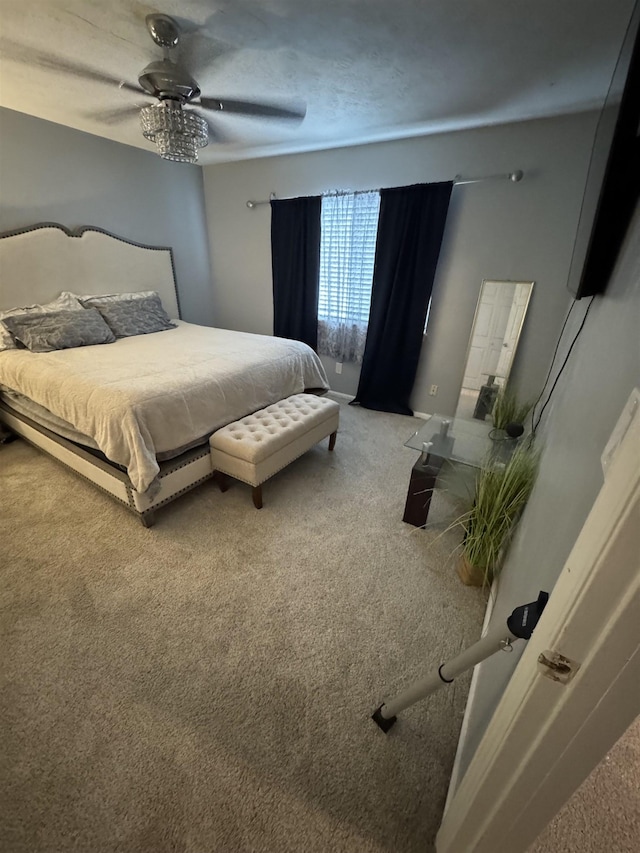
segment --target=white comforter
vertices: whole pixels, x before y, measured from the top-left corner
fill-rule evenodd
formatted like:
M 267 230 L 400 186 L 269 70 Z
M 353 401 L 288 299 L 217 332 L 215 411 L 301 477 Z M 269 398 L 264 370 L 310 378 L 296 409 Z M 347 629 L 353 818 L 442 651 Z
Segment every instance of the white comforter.
M 200 326 L 178 321 L 177 329 L 121 339 L 112 344 L 85 347 L 38 354 L 19 349 L 0 352 L 0 384 L 25 395 L 91 438 L 109 459 L 125 467 L 136 491 L 145 492 L 160 471 L 155 455 L 184 446 L 245 415 L 292 394 L 309 389 L 328 389 L 327 378 L 318 356 L 305 344 L 291 340 Z

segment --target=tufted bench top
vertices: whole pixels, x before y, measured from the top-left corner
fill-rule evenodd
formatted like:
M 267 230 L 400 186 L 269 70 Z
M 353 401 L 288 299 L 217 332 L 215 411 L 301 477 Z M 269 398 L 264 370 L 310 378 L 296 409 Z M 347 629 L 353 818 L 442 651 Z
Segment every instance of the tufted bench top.
M 339 408 L 339 404 L 331 399 L 310 394 L 301 393 L 289 397 L 228 425 L 213 433 L 210 439 L 211 448 L 217 449 L 235 457 L 257 464 L 294 441 L 311 429 L 334 417 Z

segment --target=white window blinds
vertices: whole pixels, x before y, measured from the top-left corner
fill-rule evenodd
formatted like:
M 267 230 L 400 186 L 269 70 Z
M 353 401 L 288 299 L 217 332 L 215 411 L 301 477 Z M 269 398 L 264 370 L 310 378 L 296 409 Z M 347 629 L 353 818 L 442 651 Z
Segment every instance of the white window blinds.
M 380 200 L 379 191 L 327 196 L 322 199 L 319 297 L 318 311 L 319 327 L 319 352 L 343 361 L 361 361 L 369 316 Z

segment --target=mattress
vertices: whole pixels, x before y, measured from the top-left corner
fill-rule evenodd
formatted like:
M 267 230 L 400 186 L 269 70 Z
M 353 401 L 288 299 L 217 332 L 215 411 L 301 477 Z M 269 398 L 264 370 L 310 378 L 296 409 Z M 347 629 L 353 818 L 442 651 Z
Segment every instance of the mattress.
M 91 437 L 79 432 L 70 424 L 28 398 L 18 393 L 5 388 L 0 393 L 0 401 L 17 413 L 25 416 L 38 425 L 74 443 L 91 450 L 99 450 L 97 444 Z M 169 461 L 191 449 L 208 443 L 210 433 L 185 445 L 177 447 L 167 451 L 156 453 L 157 462 Z M 105 456 L 101 452 L 99 456 Z
M 15 349 L 0 353 L 0 385 L 13 395 L 20 395 L 38 406 L 39 422 L 64 436 L 62 429 L 76 433 L 72 440 L 98 449 L 110 460 L 126 469 L 136 491 L 144 492 L 152 485 L 159 471 L 158 460 L 195 445 L 226 424 L 297 392 L 328 390 L 328 382 L 320 360 L 310 347 L 297 341 L 200 326 L 178 321 L 177 329 L 121 339 L 110 344 L 39 353 Z M 51 425 L 42 422 L 43 413 Z

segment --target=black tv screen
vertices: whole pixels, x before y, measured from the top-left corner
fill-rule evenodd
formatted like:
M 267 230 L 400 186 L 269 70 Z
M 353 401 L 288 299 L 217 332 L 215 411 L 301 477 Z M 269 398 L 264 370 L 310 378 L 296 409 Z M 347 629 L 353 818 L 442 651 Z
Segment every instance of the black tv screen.
M 569 273 L 568 288 L 576 299 L 603 293 L 611 276 L 616 259 L 640 194 L 640 33 L 638 25 L 640 17 L 640 6 L 636 3 L 605 103 L 601 112 L 596 131 Z

